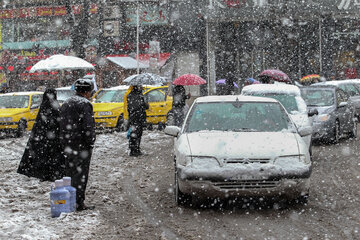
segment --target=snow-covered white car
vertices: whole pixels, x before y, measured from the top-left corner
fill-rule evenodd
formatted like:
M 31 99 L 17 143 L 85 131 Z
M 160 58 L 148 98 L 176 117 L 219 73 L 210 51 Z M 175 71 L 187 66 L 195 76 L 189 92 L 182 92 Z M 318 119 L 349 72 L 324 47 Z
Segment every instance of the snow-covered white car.
M 296 85 L 282 84 L 256 84 L 250 85 L 244 87 L 241 92 L 242 95 L 269 97 L 278 100 L 282 104 L 289 114 L 292 120 L 298 128 L 307 127 L 305 126 L 312 127 L 312 122 L 309 116 L 306 103 L 302 97 L 300 89 Z M 308 146 L 310 154 L 312 154 L 311 134 L 302 137 Z M 312 113 L 310 111 L 310 116 Z
M 177 203 L 180 204 L 194 197 L 201 199 L 209 197 L 225 198 L 231 196 L 280 196 L 286 199 L 297 199 L 306 200 L 308 196 L 312 165 L 308 147 L 301 137 L 307 135 L 312 131 L 311 127 L 296 128 L 282 105 L 276 99 L 248 96 L 210 96 L 197 98 L 190 109 L 181 128 L 174 126 L 167 126 L 164 131 L 167 134 L 175 137 L 174 145 L 175 167 L 175 194 Z

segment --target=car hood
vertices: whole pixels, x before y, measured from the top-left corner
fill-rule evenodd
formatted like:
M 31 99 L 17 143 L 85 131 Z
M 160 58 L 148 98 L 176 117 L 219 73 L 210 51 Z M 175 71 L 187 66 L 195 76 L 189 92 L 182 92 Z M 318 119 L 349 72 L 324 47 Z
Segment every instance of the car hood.
M 294 133 L 288 132 L 229 132 L 212 131 L 208 132 L 186 133 L 191 155 L 208 156 L 213 156 L 219 158 L 274 158 L 280 155 L 295 155 L 299 154 L 298 142 Z
M 18 114 L 23 113 L 28 111 L 27 109 L 21 108 L 1 108 L 0 111 L 0 117 L 8 117 Z
M 107 111 L 112 111 L 114 109 L 119 108 L 123 108 L 124 104 L 125 103 L 93 103 L 93 110 L 94 112 Z

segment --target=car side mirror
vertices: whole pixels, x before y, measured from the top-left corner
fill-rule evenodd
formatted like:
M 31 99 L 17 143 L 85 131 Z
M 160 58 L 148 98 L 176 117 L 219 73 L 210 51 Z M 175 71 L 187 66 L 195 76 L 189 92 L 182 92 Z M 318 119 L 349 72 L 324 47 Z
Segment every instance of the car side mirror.
M 318 115 L 318 110 L 316 109 L 312 109 L 308 110 L 308 117 L 311 117 L 315 115 Z
M 179 127 L 175 126 L 166 126 L 165 130 L 164 128 L 164 133 L 171 136 L 176 137 L 177 137 L 181 130 Z
M 338 108 L 341 108 L 346 106 L 349 104 L 346 102 L 340 102 L 338 106 Z
M 307 136 L 312 134 L 312 130 L 313 131 L 311 126 L 305 126 L 300 128 L 299 127 L 298 132 L 301 137 Z

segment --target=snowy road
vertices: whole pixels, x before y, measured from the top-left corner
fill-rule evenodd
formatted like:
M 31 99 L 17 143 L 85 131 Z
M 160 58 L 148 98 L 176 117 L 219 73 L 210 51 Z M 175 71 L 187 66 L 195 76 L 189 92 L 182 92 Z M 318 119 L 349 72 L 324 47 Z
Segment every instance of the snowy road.
M 93 157 L 87 193 L 87 201 L 96 206 L 96 210 L 65 214 L 57 219 L 50 218 L 49 197 L 50 183 L 31 179 L 15 173 L 28 137 L 0 139 L 0 239 L 85 239 L 350 239 L 360 239 L 360 203 L 359 199 L 360 181 L 360 140 L 343 140 L 337 145 L 314 146 L 314 165 L 309 203 L 305 206 L 297 205 L 279 209 L 251 204 L 247 207 L 243 203 L 231 204 L 221 203 L 205 209 L 199 209 L 187 207 L 179 207 L 175 205 L 172 187 L 174 178 L 172 155 L 172 138 L 164 135 L 161 131 L 145 132 L 142 147 L 146 154 L 138 158 L 127 156 L 127 141 L 124 133 L 107 133 L 98 135 Z

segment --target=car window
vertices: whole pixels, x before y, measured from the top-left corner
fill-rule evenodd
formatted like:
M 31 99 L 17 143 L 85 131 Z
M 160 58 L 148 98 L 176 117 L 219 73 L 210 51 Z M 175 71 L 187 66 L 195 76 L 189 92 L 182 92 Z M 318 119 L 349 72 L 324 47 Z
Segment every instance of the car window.
M 285 129 L 289 129 L 291 124 L 286 112 L 284 110 L 279 103 L 260 103 L 246 102 L 242 103 L 236 102 L 221 102 L 217 103 L 202 103 L 194 105 L 186 122 L 186 132 L 193 132 L 206 130 L 227 131 L 245 131 L 268 132 L 277 132 Z
M 39 108 L 42 101 L 42 95 L 33 95 L 31 99 L 31 104 L 30 108 Z
M 165 94 L 158 90 L 153 90 L 149 92 L 145 95 L 145 97 L 148 103 L 149 102 L 158 102 L 165 101 Z
M 120 103 L 124 102 L 124 96 L 127 90 L 125 89 L 121 89 L 123 90 L 104 90 L 101 94 L 97 96 L 94 102 L 97 103 L 109 103 L 111 102 Z
M 319 89 L 312 89 L 302 88 L 301 91 L 302 98 L 303 98 L 307 105 L 308 106 L 314 106 L 318 107 L 325 106 L 330 106 L 334 104 L 335 96 L 334 97 L 334 92 L 333 90 Z
M 285 108 L 289 113 L 293 111 L 299 111 L 298 105 L 296 100 L 295 96 L 286 94 L 266 93 L 250 93 L 250 95 L 256 96 L 260 96 L 272 98 L 278 100 Z
M 359 92 L 357 88 L 352 84 L 346 84 L 345 87 L 346 85 L 346 90 L 345 92 L 351 96 L 359 95 Z
M 29 104 L 29 96 L 25 95 L 19 95 L 15 96 L 11 95 L 7 95 L 3 96 L 0 96 L 0 108 L 27 108 Z

